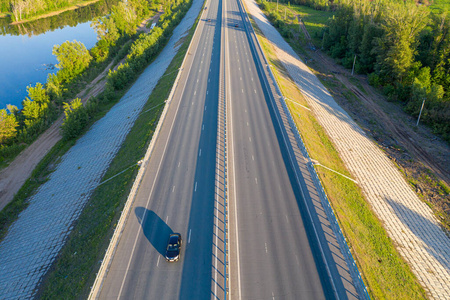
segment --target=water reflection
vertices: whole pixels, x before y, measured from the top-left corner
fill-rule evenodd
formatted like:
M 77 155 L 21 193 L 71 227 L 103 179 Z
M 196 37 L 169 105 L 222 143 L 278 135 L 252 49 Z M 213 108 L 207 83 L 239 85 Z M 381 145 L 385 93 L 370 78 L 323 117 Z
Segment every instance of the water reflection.
M 90 22 L 93 18 L 107 14 L 109 10 L 119 0 L 111 1 L 102 0 L 92 5 L 65 12 L 56 16 L 16 25 L 8 25 L 6 19 L 0 19 L 0 109 L 5 108 L 7 104 L 12 104 L 21 108 L 21 102 L 27 96 L 26 89 L 28 85 L 34 85 L 38 82 L 45 83 L 49 73 L 56 73 L 58 69 L 53 66 L 58 63 L 52 53 L 53 44 L 61 44 L 67 40 L 77 40 L 83 43 L 88 49 L 94 46 L 97 40 L 96 32 L 90 27 Z

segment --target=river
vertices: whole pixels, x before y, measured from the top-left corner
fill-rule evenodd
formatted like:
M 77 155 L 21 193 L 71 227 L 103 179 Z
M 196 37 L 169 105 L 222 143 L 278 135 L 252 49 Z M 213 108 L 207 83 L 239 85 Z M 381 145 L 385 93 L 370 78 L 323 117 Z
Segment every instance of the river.
M 91 21 L 96 17 L 106 15 L 109 11 L 111 6 L 119 2 L 102 0 L 92 5 L 65 12 L 56 16 L 16 25 L 9 25 L 9 20 L 0 18 L 0 109 L 4 108 L 9 104 L 22 108 L 22 102 L 27 95 L 26 87 L 30 85 L 34 86 L 38 82 L 45 84 L 48 74 L 59 71 L 55 66 L 57 62 L 56 57 L 52 55 L 53 46 L 62 44 L 63 42 L 76 40 L 82 42 L 88 49 L 94 46 L 97 40 L 97 34 L 90 26 Z

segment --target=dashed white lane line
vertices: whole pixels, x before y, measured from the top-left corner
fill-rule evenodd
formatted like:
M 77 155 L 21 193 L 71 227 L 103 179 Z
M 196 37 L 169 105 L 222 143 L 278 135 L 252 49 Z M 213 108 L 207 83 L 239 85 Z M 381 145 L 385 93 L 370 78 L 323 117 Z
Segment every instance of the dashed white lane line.
M 199 157 L 201 157 L 202 149 L 200 149 L 199 152 Z
M 265 241 L 265 249 L 266 253 L 268 253 L 267 244 Z
M 162 256 L 158 256 L 157 264 L 157 268 L 159 266 L 160 258 Z
M 195 188 L 194 190 L 196 193 L 197 189 L 197 182 L 195 184 Z
M 255 178 L 255 183 L 258 184 L 258 181 L 256 177 Z
M 172 191 L 173 192 L 174 192 L 175 186 L 173 186 Z

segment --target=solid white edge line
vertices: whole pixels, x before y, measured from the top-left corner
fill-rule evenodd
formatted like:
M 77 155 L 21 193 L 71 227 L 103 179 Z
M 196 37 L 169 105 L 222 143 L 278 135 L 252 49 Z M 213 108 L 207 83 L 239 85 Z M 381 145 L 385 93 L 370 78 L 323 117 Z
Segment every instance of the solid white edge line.
M 235 166 L 234 153 L 233 153 L 232 157 L 232 161 L 233 187 L 234 209 L 235 223 L 236 245 L 237 267 L 237 273 L 238 295 L 238 299 L 241 299 L 241 290 L 240 269 L 239 246 L 238 221 L 237 212 L 236 189 Z M 228 96 L 228 100 L 230 109 L 229 111 L 230 116 L 229 120 L 230 128 L 230 149 L 231 149 L 230 153 L 234 152 L 234 143 L 233 133 L 232 110 L 231 91 L 230 82 L 231 84 L 229 57 L 229 43 L 227 43 L 228 39 L 228 32 L 229 31 L 225 30 L 225 58 L 227 65 L 227 70 L 228 84 L 227 86 L 229 90 Z M 226 13 L 227 9 L 225 8 L 224 12 L 225 16 L 225 19 L 227 19 Z
M 156 175 L 155 176 L 149 196 L 147 200 L 146 207 L 148 207 L 149 202 L 154 189 L 155 183 L 160 171 L 162 162 L 166 153 L 168 142 L 170 138 L 175 121 L 181 102 L 179 100 L 177 107 L 169 132 L 166 143 L 164 147 L 163 155 L 159 163 Z M 134 253 L 137 243 L 137 241 L 142 230 L 142 226 L 140 226 L 136 236 L 132 251 L 130 257 L 123 279 L 119 292 L 117 299 L 120 299 L 124 285 L 128 272 Z M 193 40 L 195 40 L 195 36 L 199 27 L 197 23 L 197 25 L 194 34 L 186 53 L 185 57 L 187 57 Z M 181 99 L 184 93 L 187 82 L 187 80 L 185 80 L 184 84 L 180 98 Z M 193 62 L 193 59 L 190 65 L 186 79 L 189 76 Z M 146 219 L 147 210 L 143 214 L 142 223 Z

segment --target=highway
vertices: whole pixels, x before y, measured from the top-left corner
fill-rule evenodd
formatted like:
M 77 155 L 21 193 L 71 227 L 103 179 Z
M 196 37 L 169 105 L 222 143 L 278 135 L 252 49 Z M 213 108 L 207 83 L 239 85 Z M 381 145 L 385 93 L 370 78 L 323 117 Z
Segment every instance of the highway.
M 215 199 L 219 193 L 215 181 L 227 169 L 229 208 L 229 268 L 230 274 L 228 299 L 333 299 L 334 295 L 309 225 L 300 209 L 302 196 L 283 137 L 284 129 L 279 126 L 257 62 L 258 58 L 249 43 L 248 25 L 243 19 L 237 0 L 209 0 L 196 31 L 165 119 L 146 169 L 121 238 L 101 290 L 100 299 L 213 299 L 225 297 L 225 285 L 218 282 L 225 272 L 216 265 L 224 261 L 219 252 L 225 253 L 218 245 L 217 206 Z M 180 232 L 183 238 L 181 260 L 175 263 L 167 263 L 164 258 L 167 239 L 171 232 Z M 219 162 L 218 141 L 227 141 L 227 162 Z M 221 115 L 221 96 L 225 91 L 226 116 Z M 222 129 L 221 120 L 226 123 L 226 131 Z
M 334 297 L 326 276 L 318 273 L 322 266 L 316 264 L 317 255 L 315 246 L 310 243 L 297 200 L 301 197 L 279 126 L 273 127 L 277 122 L 273 113 L 269 110 L 270 104 L 267 91 L 261 84 L 262 80 L 255 63 L 256 57 L 251 50 L 247 31 L 241 15 L 237 0 L 225 0 L 224 19 L 228 21 L 224 42 L 228 50 L 225 55 L 226 67 L 226 80 L 229 126 L 231 137 L 229 164 L 234 178 L 230 178 L 230 203 L 234 204 L 230 210 L 231 243 L 230 248 L 231 261 L 230 268 L 230 299 L 325 299 Z
M 101 291 L 99 299 L 202 299 L 210 297 L 212 288 L 211 278 L 213 278 L 212 258 L 214 202 L 214 187 L 219 81 L 221 10 L 220 1 L 213 1 L 203 13 L 203 19 L 199 21 L 198 29 L 184 65 L 174 96 L 143 178 L 127 222 Z M 165 249 L 168 237 L 171 232 L 180 232 L 183 238 L 183 246 L 180 260 L 176 263 L 169 263 L 164 260 Z

